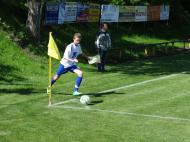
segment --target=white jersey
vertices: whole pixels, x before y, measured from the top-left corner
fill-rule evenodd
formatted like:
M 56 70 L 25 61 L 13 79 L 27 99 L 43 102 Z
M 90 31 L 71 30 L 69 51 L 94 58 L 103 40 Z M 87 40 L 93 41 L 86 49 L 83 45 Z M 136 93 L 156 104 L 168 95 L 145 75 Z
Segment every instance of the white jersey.
M 77 57 L 81 54 L 82 54 L 82 52 L 80 44 L 76 45 L 73 43 L 69 44 L 66 48 L 65 53 L 64 51 L 64 55 L 60 62 L 65 68 L 71 67 L 71 66 L 75 65 L 75 62 L 70 61 L 66 60 L 69 59 L 73 60 L 78 58 Z

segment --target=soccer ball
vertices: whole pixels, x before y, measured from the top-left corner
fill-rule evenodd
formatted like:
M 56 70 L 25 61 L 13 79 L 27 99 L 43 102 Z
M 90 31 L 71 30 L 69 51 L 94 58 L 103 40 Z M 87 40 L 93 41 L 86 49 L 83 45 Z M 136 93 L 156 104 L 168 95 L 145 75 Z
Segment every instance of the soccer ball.
M 81 103 L 86 105 L 90 103 L 90 97 L 87 95 L 83 95 L 82 97 L 81 95 L 80 101 Z

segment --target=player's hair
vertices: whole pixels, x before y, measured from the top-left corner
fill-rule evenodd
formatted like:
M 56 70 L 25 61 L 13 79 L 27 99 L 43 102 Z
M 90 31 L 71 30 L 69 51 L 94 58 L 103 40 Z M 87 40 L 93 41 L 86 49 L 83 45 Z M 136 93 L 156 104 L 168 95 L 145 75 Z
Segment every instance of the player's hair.
M 81 34 L 79 33 L 75 33 L 73 37 L 73 38 L 77 38 L 75 37 L 80 38 L 81 38 Z
M 108 25 L 108 23 L 101 23 L 100 26 L 101 30 L 104 26 L 105 25 L 109 26 Z

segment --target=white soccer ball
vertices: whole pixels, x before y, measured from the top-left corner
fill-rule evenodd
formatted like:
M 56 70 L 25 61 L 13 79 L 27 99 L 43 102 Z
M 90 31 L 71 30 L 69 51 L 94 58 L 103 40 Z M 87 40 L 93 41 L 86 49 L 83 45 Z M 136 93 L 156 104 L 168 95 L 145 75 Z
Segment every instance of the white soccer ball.
M 90 103 L 90 97 L 87 95 L 83 95 L 82 97 L 81 95 L 80 101 L 81 103 L 86 105 Z

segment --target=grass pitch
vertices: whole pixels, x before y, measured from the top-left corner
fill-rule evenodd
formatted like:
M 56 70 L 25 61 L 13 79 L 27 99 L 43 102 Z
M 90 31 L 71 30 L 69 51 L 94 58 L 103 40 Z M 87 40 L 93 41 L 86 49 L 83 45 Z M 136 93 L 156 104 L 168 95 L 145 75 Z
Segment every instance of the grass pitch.
M 108 73 L 100 73 L 96 72 L 95 67 L 85 64 L 78 64 L 85 72 L 83 82 L 81 86 L 80 91 L 90 96 L 92 100 L 92 105 L 85 106 L 79 103 L 79 97 L 74 97 L 70 95 L 74 87 L 76 75 L 70 73 L 62 76 L 53 87 L 53 102 L 54 106 L 48 108 L 48 97 L 46 94 L 46 89 L 48 82 L 48 63 L 46 58 L 30 57 L 22 50 L 15 45 L 2 33 L 0 35 L 1 40 L 0 45 L 0 102 L 0 141 L 3 142 L 58 142 L 84 142 L 88 141 L 93 142 L 113 142 L 117 141 L 136 142 L 190 142 L 190 90 L 189 86 L 190 78 L 190 54 L 189 52 L 174 56 L 129 62 L 107 66 Z M 59 62 L 54 61 L 53 69 L 54 74 Z

